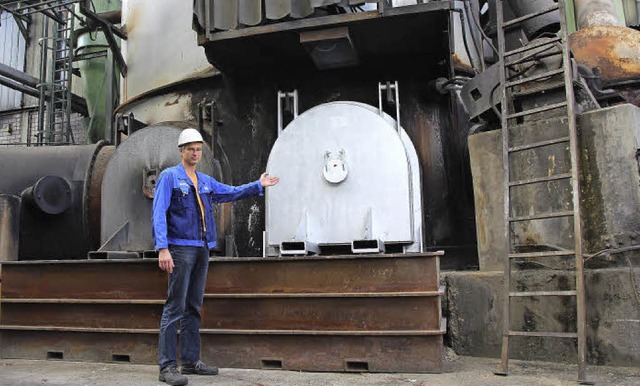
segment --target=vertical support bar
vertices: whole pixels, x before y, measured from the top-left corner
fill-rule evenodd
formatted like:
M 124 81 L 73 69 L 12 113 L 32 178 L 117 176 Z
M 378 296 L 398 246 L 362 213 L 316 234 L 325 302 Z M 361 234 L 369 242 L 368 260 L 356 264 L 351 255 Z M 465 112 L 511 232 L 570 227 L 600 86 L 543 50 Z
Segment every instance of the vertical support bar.
M 497 0 L 496 3 L 499 62 L 500 72 L 499 77 L 501 93 L 501 116 L 502 138 L 503 185 L 503 191 L 504 203 L 503 207 L 504 229 L 505 254 L 504 261 L 504 289 L 505 298 L 503 306 L 503 336 L 501 358 L 501 365 L 500 374 L 504 375 L 508 375 L 509 345 L 510 317 L 510 279 L 511 269 L 509 255 L 511 250 L 510 231 L 510 190 L 509 183 L 510 179 L 509 150 L 509 143 L 508 110 L 507 91 L 505 86 L 506 80 L 506 71 L 504 54 L 505 50 L 504 19 L 503 0 Z
M 44 120 L 46 105 L 45 106 L 46 98 L 46 82 L 47 70 L 48 48 L 48 41 L 46 37 L 48 34 L 48 18 L 42 17 L 43 26 L 42 31 L 42 37 L 38 40 L 41 50 L 40 61 L 41 59 L 40 68 L 40 82 L 37 86 L 39 90 L 38 119 L 38 127 L 36 135 L 36 145 L 43 146 L 44 138 L 44 133 L 45 127 Z
M 202 132 L 204 129 L 204 107 L 205 101 L 203 100 L 197 104 L 197 121 L 198 131 Z
M 211 133 L 211 149 L 212 155 L 215 159 L 216 138 L 217 132 L 216 134 L 215 115 L 215 104 L 213 101 L 209 103 L 210 111 Z
M 399 92 L 399 88 L 398 81 L 395 81 L 395 95 L 396 101 L 395 99 L 396 109 L 396 128 L 399 135 L 400 133 L 400 126 L 401 128 L 400 121 L 400 107 Z
M 284 93 L 279 91 L 277 93 L 277 126 L 278 131 L 277 133 L 279 137 L 283 129 L 282 102 L 282 98 L 284 95 Z
M 66 59 L 67 71 L 66 75 L 67 77 L 67 86 L 65 98 L 65 106 L 66 132 L 66 140 L 67 144 L 73 144 L 75 141 L 71 125 L 71 112 L 72 90 L 72 86 L 73 72 L 72 72 L 74 48 L 72 35 L 75 25 L 75 19 L 74 15 L 67 11 L 67 18 L 68 22 L 65 28 L 65 43 L 67 46 L 67 55 Z
M 558 0 L 560 18 L 564 77 L 567 106 L 570 146 L 571 174 L 574 220 L 575 263 L 576 269 L 575 273 L 576 279 L 577 329 L 578 351 L 578 382 L 583 383 L 588 383 L 586 376 L 586 307 L 582 242 L 582 229 L 580 201 L 579 170 L 579 155 L 574 93 L 573 84 L 572 63 L 568 46 L 568 34 L 566 16 L 565 0 Z
M 278 91 L 277 110 L 278 110 L 277 115 L 278 137 L 283 130 L 284 123 L 283 110 L 282 100 L 284 99 L 286 100 L 290 98 L 292 100 L 293 108 L 293 117 L 294 119 L 298 117 L 298 93 L 297 89 L 291 92 L 284 92 Z
M 294 119 L 298 117 L 298 93 L 297 89 L 288 95 L 291 95 L 293 98 L 293 105 L 294 111 L 293 113 Z
M 105 65 L 105 82 L 107 85 L 105 100 L 105 117 L 106 121 L 104 137 L 107 142 L 114 145 L 116 142 L 116 138 L 119 134 L 114 130 L 113 119 L 113 88 L 114 80 L 113 82 L 114 74 L 114 58 L 111 50 L 107 50 Z
M 382 101 L 382 83 L 379 82 L 378 85 L 378 96 L 379 108 L 379 112 L 380 116 L 383 116 Z
M 401 126 L 400 123 L 400 111 L 399 90 L 398 81 L 395 81 L 393 84 L 389 82 L 383 85 L 380 81 L 378 84 L 378 92 L 379 112 L 380 116 L 384 116 L 382 105 L 382 95 L 383 91 L 387 91 L 387 99 L 391 100 L 391 91 L 393 90 L 395 93 L 395 106 L 396 112 L 395 116 L 396 122 L 396 129 L 399 135 Z

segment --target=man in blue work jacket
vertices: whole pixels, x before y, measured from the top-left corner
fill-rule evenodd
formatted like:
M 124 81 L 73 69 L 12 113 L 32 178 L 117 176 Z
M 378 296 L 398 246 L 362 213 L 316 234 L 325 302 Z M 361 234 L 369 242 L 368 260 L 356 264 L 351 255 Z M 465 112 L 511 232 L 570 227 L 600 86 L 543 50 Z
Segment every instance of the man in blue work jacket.
M 279 179 L 264 173 L 259 180 L 237 187 L 222 184 L 211 177 L 196 171 L 196 166 L 202 157 L 203 139 L 197 130 L 190 128 L 182 131 L 179 137 L 178 144 L 182 162 L 176 166 L 165 169 L 160 175 L 155 192 L 152 214 L 155 247 L 159 254 L 159 267 L 168 273 L 168 292 L 160 323 L 158 360 L 160 368 L 159 380 L 172 385 L 187 385 L 189 380 L 182 374 L 217 375 L 217 367 L 206 365 L 200 361 L 200 310 L 202 306 L 209 259 L 209 250 L 216 245 L 216 230 L 212 211 L 214 202 L 227 202 L 263 194 L 263 188 L 277 184 Z M 181 372 L 178 372 L 176 354 L 178 326 L 180 330 L 180 346 Z

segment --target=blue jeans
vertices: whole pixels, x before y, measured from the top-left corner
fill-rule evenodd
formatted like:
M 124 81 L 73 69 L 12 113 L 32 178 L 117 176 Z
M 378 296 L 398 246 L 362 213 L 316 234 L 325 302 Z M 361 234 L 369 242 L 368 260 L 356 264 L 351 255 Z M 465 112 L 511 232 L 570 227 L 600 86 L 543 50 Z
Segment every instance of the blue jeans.
M 175 266 L 169 275 L 167 297 L 163 310 L 160 326 L 158 349 L 158 358 L 160 370 L 169 365 L 177 365 L 176 353 L 178 325 L 180 328 L 180 356 L 182 364 L 195 364 L 200 358 L 200 324 L 201 320 L 200 311 L 202 307 L 208 267 L 209 253 L 207 247 L 199 247 L 170 245 L 169 249 Z

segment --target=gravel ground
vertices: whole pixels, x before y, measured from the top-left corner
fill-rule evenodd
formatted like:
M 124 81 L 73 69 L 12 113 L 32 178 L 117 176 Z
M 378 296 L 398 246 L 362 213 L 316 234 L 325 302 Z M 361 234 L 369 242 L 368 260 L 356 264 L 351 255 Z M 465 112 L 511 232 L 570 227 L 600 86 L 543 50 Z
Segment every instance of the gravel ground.
M 510 361 L 510 375 L 506 377 L 497 376 L 492 373 L 499 367 L 499 360 L 494 358 L 459 357 L 454 355 L 448 355 L 445 364 L 445 372 L 441 374 L 371 373 L 316 373 L 274 370 L 221 369 L 218 376 L 189 376 L 189 385 L 260 386 L 377 386 L 385 385 L 402 386 L 432 386 L 469 385 L 488 386 L 509 385 L 526 386 L 577 385 L 577 366 L 557 363 Z M 0 363 L 0 385 L 22 386 L 41 385 L 53 386 L 116 385 L 133 385 L 148 386 L 165 384 L 157 381 L 158 371 L 156 366 L 107 363 L 92 363 L 57 361 L 42 361 L 15 359 L 2 359 Z M 625 367 L 588 366 L 589 380 L 599 385 L 624 386 L 640 386 L 640 369 Z

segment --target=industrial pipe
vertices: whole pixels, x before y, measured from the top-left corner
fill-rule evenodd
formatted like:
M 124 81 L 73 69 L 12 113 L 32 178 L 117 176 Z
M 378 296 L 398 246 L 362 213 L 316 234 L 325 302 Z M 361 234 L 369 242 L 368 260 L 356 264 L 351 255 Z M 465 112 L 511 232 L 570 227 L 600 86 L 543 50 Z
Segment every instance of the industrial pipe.
M 622 25 L 615 13 L 613 2 L 613 0 L 575 0 L 578 30 L 579 29 L 595 26 L 620 26 Z

